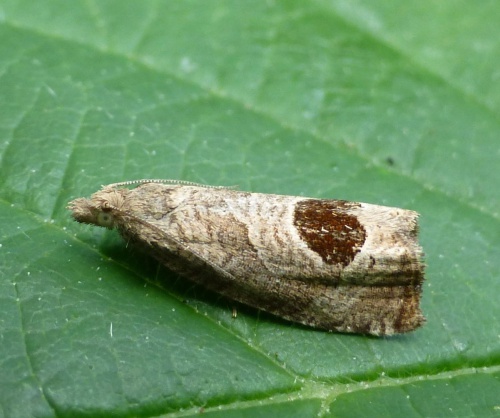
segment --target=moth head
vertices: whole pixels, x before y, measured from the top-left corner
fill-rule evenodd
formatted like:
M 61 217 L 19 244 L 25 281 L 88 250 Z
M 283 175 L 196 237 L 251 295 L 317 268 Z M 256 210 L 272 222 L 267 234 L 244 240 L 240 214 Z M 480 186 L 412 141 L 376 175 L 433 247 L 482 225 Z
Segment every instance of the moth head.
M 79 198 L 72 201 L 68 204 L 68 209 L 72 211 L 72 215 L 75 220 L 81 223 L 93 224 L 97 226 L 105 227 L 112 230 L 116 224 L 116 216 L 122 212 L 120 210 L 123 205 L 124 199 L 122 190 L 110 189 L 103 188 L 100 192 L 94 193 L 90 199 L 84 198 Z

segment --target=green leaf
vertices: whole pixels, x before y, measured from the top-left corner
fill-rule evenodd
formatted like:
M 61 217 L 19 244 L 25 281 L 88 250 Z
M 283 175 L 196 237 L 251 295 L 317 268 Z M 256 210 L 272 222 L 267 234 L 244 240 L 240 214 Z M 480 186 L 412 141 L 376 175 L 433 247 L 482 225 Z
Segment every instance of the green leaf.
M 456 1 L 385 2 L 338 1 L 130 1 L 2 0 L 0 10 L 0 417 L 67 417 L 183 415 L 234 416 L 451 416 L 500 416 L 500 256 L 500 145 L 498 138 L 500 44 L 498 34 L 500 3 Z M 173 178 L 220 185 L 237 185 L 243 190 L 353 200 L 415 209 L 421 213 L 421 242 L 426 253 L 427 270 L 423 302 L 428 324 L 411 334 L 386 339 L 336 334 L 300 327 L 239 305 L 237 319 L 231 317 L 232 303 L 192 285 L 123 243 L 115 233 L 73 223 L 65 207 L 72 198 L 90 195 L 104 184 L 140 178 Z

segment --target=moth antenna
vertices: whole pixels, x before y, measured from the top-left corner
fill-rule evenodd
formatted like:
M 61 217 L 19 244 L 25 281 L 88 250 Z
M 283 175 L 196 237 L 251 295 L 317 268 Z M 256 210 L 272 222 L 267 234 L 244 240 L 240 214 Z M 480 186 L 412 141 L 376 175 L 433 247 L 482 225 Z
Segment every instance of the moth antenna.
M 206 185 L 194 182 L 187 181 L 181 180 L 157 179 L 142 179 L 140 180 L 136 180 L 120 182 L 101 186 L 102 188 L 113 187 L 127 186 L 134 185 L 138 185 L 150 183 L 178 185 L 193 186 L 198 187 L 218 189 L 233 189 L 237 186 L 220 186 Z

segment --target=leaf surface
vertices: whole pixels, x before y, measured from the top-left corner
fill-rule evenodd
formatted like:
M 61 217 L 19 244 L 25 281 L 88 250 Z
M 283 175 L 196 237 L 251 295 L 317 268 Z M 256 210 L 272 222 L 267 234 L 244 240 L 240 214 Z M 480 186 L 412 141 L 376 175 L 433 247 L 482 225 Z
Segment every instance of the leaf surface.
M 191 416 L 203 411 L 206 416 L 409 416 L 500 416 L 500 367 L 500 256 L 500 165 L 498 72 L 500 52 L 498 33 L 499 3 L 442 2 L 278 1 L 130 1 L 2 0 L 0 12 L 0 416 Z M 182 179 L 210 184 L 231 185 L 250 191 L 345 199 L 415 209 L 421 213 L 421 240 L 428 264 L 422 304 L 428 324 L 412 334 L 388 338 L 333 334 L 300 327 L 239 305 L 237 319 L 231 318 L 232 303 L 189 283 L 124 244 L 116 233 L 73 223 L 65 207 L 69 200 L 94 193 L 103 184 L 142 178 Z

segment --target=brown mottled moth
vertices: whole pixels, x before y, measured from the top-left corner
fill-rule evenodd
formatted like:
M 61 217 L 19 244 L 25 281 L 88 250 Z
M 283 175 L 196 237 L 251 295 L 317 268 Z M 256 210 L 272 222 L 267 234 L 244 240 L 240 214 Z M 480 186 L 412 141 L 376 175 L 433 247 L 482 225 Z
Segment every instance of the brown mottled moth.
M 117 228 L 125 240 L 141 247 L 172 270 L 225 296 L 292 321 L 326 330 L 370 334 L 381 336 L 412 331 L 425 322 L 419 306 L 424 269 L 422 250 L 417 241 L 417 212 L 408 210 L 355 202 L 242 192 L 226 188 L 166 180 L 142 180 L 105 186 L 89 199 L 79 198 L 68 204 L 76 221 L 110 228 Z

